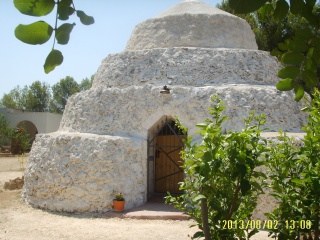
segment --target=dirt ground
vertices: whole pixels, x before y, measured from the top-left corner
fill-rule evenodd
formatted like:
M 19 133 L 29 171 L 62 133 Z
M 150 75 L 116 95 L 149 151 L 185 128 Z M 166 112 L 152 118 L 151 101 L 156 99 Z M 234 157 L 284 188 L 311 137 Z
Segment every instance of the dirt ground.
M 0 157 L 0 240 L 56 240 L 54 239 L 97 240 L 101 239 L 106 240 L 170 240 L 188 240 L 198 229 L 189 227 L 194 223 L 190 221 L 156 220 L 121 219 L 119 218 L 107 218 L 103 215 L 84 214 L 80 215 L 72 214 L 55 213 L 32 208 L 21 201 L 20 196 L 21 190 L 8 191 L 3 188 L 4 182 L 18 177 L 22 177 L 23 173 L 22 169 L 24 167 L 18 159 L 14 157 Z M 253 239 L 267 239 L 266 233 L 261 233 Z

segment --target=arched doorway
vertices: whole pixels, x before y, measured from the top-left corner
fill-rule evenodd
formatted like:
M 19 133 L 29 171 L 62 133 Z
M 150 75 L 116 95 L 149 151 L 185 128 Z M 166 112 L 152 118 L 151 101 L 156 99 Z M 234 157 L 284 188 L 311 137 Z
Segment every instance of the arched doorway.
M 179 188 L 179 184 L 177 183 L 184 181 L 184 173 L 181 167 L 183 163 L 181 159 L 180 152 L 183 148 L 183 143 L 182 139 L 186 137 L 175 124 L 175 122 L 173 118 L 169 116 L 164 116 L 149 130 L 148 139 L 148 190 L 149 196 L 155 193 L 183 193 Z

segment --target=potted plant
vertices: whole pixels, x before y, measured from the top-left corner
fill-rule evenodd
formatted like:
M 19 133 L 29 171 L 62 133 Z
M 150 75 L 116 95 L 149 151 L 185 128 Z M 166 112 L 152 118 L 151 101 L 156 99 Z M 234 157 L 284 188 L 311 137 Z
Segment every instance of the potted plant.
M 113 207 L 115 211 L 122 211 L 124 210 L 125 200 L 123 194 L 121 192 L 117 192 L 116 194 L 115 192 L 115 198 L 113 200 Z

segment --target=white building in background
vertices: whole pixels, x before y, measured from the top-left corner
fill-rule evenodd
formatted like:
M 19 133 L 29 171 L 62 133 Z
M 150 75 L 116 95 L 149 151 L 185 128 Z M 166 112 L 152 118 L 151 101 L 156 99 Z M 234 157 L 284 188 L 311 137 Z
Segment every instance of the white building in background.
M 62 114 L 58 114 L 46 112 L 32 112 L 26 111 L 7 108 L 0 108 L 0 114 L 4 115 L 6 120 L 9 122 L 9 126 L 13 128 L 16 127 L 23 127 L 33 140 L 35 139 L 35 135 L 39 133 L 48 133 L 57 131 L 59 127 L 62 116 Z

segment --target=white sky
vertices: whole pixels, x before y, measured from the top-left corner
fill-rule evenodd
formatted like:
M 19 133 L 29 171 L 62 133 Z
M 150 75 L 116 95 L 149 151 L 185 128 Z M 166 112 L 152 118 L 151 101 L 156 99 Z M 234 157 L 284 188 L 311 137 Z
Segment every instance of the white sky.
M 0 37 L 1 41 L 0 50 L 0 98 L 18 85 L 22 87 L 29 85 L 37 80 L 48 83 L 51 86 L 67 76 L 71 76 L 78 82 L 85 78 L 90 76 L 96 72 L 101 62 L 107 55 L 123 51 L 134 27 L 139 23 L 158 14 L 182 1 L 180 0 L 163 0 L 159 1 L 141 0 L 74 0 L 76 9 L 84 11 L 88 15 L 95 17 L 95 24 L 88 26 L 82 25 L 76 15 L 72 16 L 66 23 L 77 23 L 72 32 L 69 43 L 65 45 L 56 44 L 55 48 L 61 51 L 64 56 L 64 62 L 53 71 L 48 74 L 44 74 L 43 65 L 47 56 L 51 50 L 53 42 L 53 36 L 48 42 L 43 45 L 32 45 L 24 44 L 14 37 L 14 29 L 19 24 L 29 24 L 36 21 L 45 20 L 53 27 L 55 14 L 51 13 L 51 17 L 43 17 L 37 18 L 23 15 L 13 6 L 13 0 L 2 0 L 0 3 Z M 216 6 L 222 0 L 203 0 L 203 2 Z M 65 23 L 61 21 L 57 25 Z

